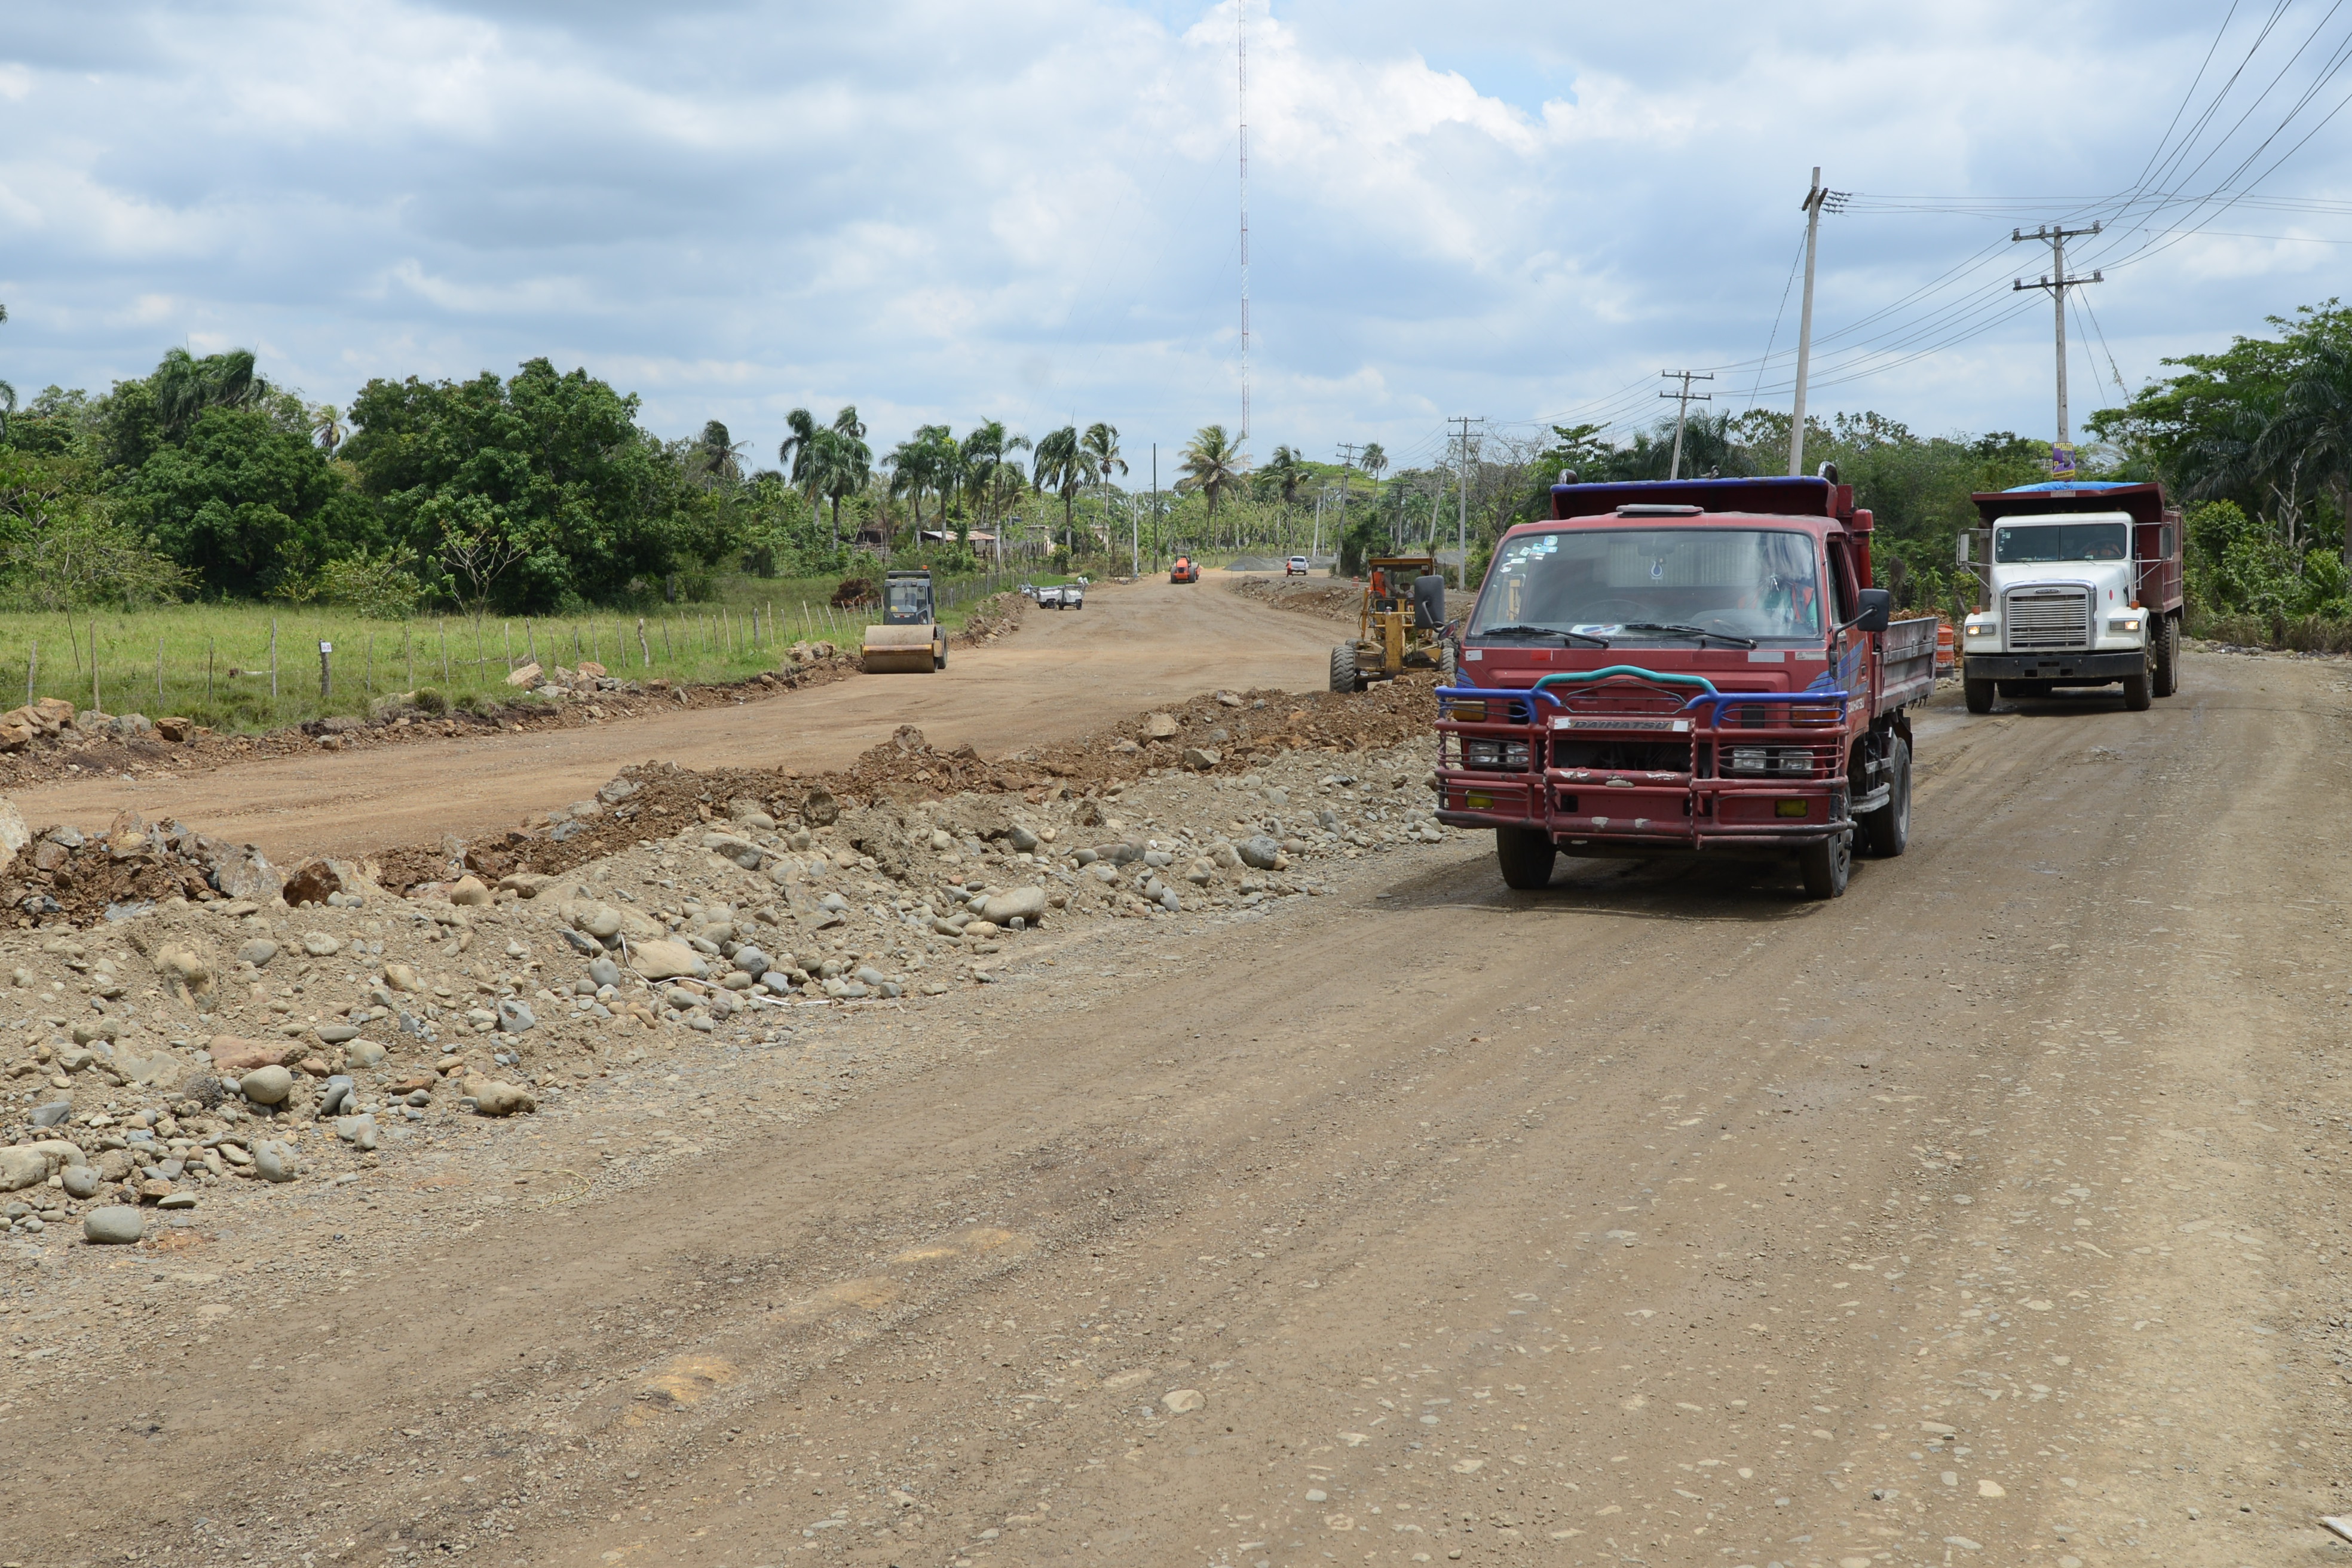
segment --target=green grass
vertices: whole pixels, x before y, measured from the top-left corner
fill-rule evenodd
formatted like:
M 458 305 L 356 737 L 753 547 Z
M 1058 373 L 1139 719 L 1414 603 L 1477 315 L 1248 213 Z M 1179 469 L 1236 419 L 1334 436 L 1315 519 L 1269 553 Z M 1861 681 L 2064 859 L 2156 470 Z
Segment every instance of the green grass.
M 740 577 L 723 580 L 713 602 L 667 606 L 644 617 L 620 610 L 564 617 L 423 616 L 405 620 L 371 620 L 348 610 L 299 605 L 202 605 L 72 616 L 26 614 L 0 612 L 0 707 L 47 696 L 114 713 L 177 714 L 222 731 L 255 732 L 332 715 L 365 715 L 378 698 L 427 689 L 450 701 L 502 702 L 519 695 L 505 677 L 534 657 L 548 668 L 593 658 L 617 679 L 696 683 L 733 682 L 777 667 L 794 642 L 828 640 L 854 647 L 877 613 L 827 608 L 835 582 Z M 984 579 L 944 583 L 941 624 L 960 628 L 988 588 Z M 320 644 L 331 643 L 331 691 L 321 695 Z

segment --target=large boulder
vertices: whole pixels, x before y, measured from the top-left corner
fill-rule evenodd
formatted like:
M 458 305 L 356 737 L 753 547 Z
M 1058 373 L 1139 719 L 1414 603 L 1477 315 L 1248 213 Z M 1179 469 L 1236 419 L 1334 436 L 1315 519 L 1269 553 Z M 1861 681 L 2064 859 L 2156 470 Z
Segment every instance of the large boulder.
M 701 977 L 709 972 L 706 961 L 685 943 L 664 940 L 631 942 L 628 951 L 631 965 L 641 976 L 651 982 L 682 977 Z
M 1000 927 L 1017 917 L 1033 925 L 1042 920 L 1048 908 L 1047 894 L 1042 887 L 1025 886 L 987 898 L 980 911 L 981 918 Z

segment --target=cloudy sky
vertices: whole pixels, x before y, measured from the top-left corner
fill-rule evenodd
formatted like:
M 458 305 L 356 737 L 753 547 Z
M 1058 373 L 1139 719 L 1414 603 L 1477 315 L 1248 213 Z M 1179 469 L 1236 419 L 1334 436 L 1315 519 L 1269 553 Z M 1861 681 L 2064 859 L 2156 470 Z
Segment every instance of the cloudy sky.
M 338 0 L 166 5 L 13 0 L 0 46 L 0 368 L 21 394 L 142 374 L 169 345 L 254 347 L 272 377 L 339 404 L 370 376 L 463 376 L 543 353 L 641 394 L 650 426 L 677 436 L 715 416 L 771 457 L 787 408 L 856 403 L 882 446 L 922 422 L 997 417 L 1034 434 L 1070 419 L 1117 423 L 1132 455 L 1240 415 L 1234 1 L 873 0 L 852 7 L 688 0 Z M 1823 221 L 1813 409 L 1878 409 L 1922 429 L 2052 433 L 2051 307 L 2009 285 L 2048 270 L 2047 247 L 2010 243 L 2013 225 L 2109 223 L 2069 258 L 2107 271 L 2071 325 L 2074 419 L 2186 353 L 2337 292 L 2352 232 L 2352 112 L 2327 121 L 2352 87 L 2352 20 L 2315 1 L 1804 5 L 1248 0 L 1253 451 L 1378 439 L 1406 462 L 1436 454 L 1446 416 L 1474 414 L 1523 433 L 1551 418 L 1649 419 L 1660 368 L 1715 367 L 1719 406 L 1786 405 L 1798 308 L 1790 285 L 1811 166 L 1853 200 Z M 2252 189 L 2233 205 L 2176 198 Z

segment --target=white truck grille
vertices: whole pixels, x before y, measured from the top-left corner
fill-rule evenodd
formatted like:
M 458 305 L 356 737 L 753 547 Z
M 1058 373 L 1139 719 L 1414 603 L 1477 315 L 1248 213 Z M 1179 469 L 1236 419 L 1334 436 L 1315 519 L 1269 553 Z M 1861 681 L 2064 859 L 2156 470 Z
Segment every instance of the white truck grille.
M 2011 651 L 2025 652 L 2087 649 L 2090 646 L 2090 603 L 2088 592 L 2075 588 L 2045 588 L 2013 592 L 2008 595 L 2004 620 L 2007 647 Z

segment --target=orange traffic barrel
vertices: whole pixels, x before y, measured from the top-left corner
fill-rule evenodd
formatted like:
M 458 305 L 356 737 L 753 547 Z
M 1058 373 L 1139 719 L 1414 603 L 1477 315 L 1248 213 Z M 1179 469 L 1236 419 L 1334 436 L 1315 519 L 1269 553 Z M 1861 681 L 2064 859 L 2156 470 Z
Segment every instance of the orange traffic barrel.
M 1950 622 L 1939 617 L 1937 636 L 1935 672 L 1939 676 L 1952 674 L 1957 668 L 1956 639 L 1955 629 Z

